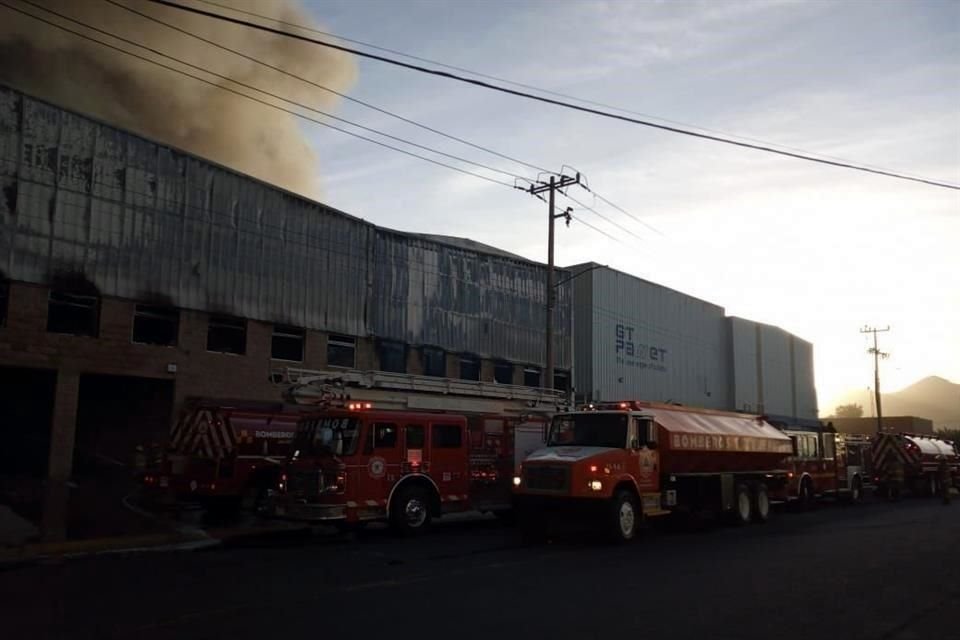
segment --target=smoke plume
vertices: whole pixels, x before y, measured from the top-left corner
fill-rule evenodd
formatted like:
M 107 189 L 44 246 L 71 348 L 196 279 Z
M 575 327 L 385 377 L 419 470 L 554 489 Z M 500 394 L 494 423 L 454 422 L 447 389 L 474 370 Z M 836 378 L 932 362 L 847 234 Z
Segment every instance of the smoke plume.
M 125 55 L 0 7 L 0 83 L 187 151 L 309 197 L 319 197 L 319 175 L 314 154 L 305 141 L 300 121 L 295 117 L 149 63 Z M 165 27 L 100 0 L 31 0 L 56 12 L 145 45 L 223 75 L 326 111 L 334 105 L 336 96 Z M 136 0 L 123 0 L 128 6 L 340 92 L 347 90 L 356 76 L 352 57 L 341 52 Z M 220 0 L 241 9 L 256 11 L 289 22 L 310 25 L 310 19 L 290 0 L 277 0 L 266 3 L 255 0 Z M 86 30 L 18 0 L 8 0 L 10 4 L 76 31 Z M 278 101 L 209 76 L 211 80 L 271 102 Z M 111 41 L 105 35 L 87 32 L 98 40 Z M 137 54 L 156 59 L 152 53 L 136 50 Z M 134 47 L 114 41 L 115 45 L 132 51 Z M 162 63 L 179 68 L 179 64 L 163 58 Z M 193 75 L 204 75 L 195 70 L 183 68 Z

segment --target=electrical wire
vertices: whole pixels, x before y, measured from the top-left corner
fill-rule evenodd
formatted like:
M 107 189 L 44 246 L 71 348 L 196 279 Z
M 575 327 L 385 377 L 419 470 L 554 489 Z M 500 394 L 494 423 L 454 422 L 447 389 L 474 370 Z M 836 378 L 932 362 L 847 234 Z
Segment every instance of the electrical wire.
M 546 171 L 546 169 L 495 150 L 434 128 L 357 98 L 355 98 L 297 74 L 293 73 L 235 49 L 226 46 L 143 12 L 113 0 L 103 0 L 105 2 L 181 33 L 190 37 L 238 56 L 337 96 L 343 99 L 363 106 L 435 134 L 538 171 Z M 29 4 L 34 4 L 26 0 L 20 0 Z
M 732 133 L 629 109 L 622 107 L 528 84 L 419 56 L 336 34 L 293 22 L 288 22 L 252 11 L 237 8 L 210 0 L 194 0 L 197 2 L 309 32 L 400 56 L 405 58 L 427 63 L 495 81 L 578 102 L 677 125 L 724 136 L 731 137 L 790 150 L 809 155 L 815 155 L 849 163 L 853 161 L 826 154 L 813 154 L 806 150 L 779 143 L 775 143 L 739 134 Z M 864 166 L 889 171 L 889 169 L 865 164 Z
M 561 195 L 574 203 L 584 210 L 591 212 L 610 224 L 642 241 L 646 239 L 606 216 L 600 213 L 593 208 L 583 203 L 567 193 L 561 192 Z
M 487 152 L 497 156 L 545 173 L 552 173 L 548 170 L 528 162 L 511 157 L 484 146 L 476 144 L 398 115 L 390 111 L 361 100 L 356 99 L 318 83 L 293 73 L 232 48 L 223 45 L 146 13 L 134 9 L 114 0 L 103 0 L 107 3 L 205 43 L 243 58 L 348 100 L 393 117 L 439 135 Z M 642 220 L 598 194 L 593 194 L 613 208 L 663 236 L 661 232 Z M 583 207 L 634 236 L 640 238 L 631 231 L 606 218 L 594 210 L 579 203 Z M 36 6 L 28 0 L 20 1 Z
M 954 190 L 960 190 L 960 185 L 937 181 L 835 160 L 773 148 L 766 144 L 754 144 L 716 135 L 708 134 L 614 113 L 542 96 L 439 70 L 352 48 L 281 30 L 166 0 L 148 0 L 153 3 L 231 23 L 318 45 L 415 71 L 457 81 L 515 96 L 616 120 L 687 136 L 806 161 Z
M 477 173 L 418 154 L 341 128 L 303 114 L 260 99 L 200 77 L 102 41 L 12 6 L 4 2 L 0 2 L 1 6 L 100 45 L 140 60 L 153 64 L 247 99 L 331 129 L 433 164 L 512 189 L 514 185 L 510 183 Z M 254 90 L 312 111 L 316 110 L 262 90 L 253 88 Z M 195 66 L 163 54 L 157 53 L 188 66 Z M 423 147 L 441 155 L 450 156 L 442 152 Z M 469 160 L 459 159 L 467 163 L 483 166 Z M 60 16 L 64 19 L 83 24 L 66 16 Z M 403 141 L 414 146 L 422 146 L 411 142 Z M 45 9 L 44 10 L 59 16 L 56 12 Z M 124 38 L 110 35 L 120 41 Z M 216 76 L 217 74 L 204 70 L 204 72 Z M 229 80 L 243 86 L 249 86 L 238 82 Z M 92 30 L 100 31 L 93 27 L 87 27 Z M 148 49 L 140 45 L 135 45 Z
M 340 128 L 249 95 L 151 59 L 126 50 L 73 30 L 12 6 L 0 1 L 0 5 L 46 24 L 129 56 L 161 67 L 267 106 L 309 121 L 410 156 L 490 182 L 513 188 L 511 184 L 432 159 Z M 310 107 L 283 97 L 234 80 L 128 39 L 119 36 L 35 4 L 29 0 L 20 0 L 26 4 L 93 31 L 137 47 L 187 66 L 305 109 L 325 115 L 330 115 Z M 420 145 L 396 138 L 402 142 L 462 161 L 503 173 L 504 172 Z M 608 222 L 639 238 L 636 234 L 612 221 L 593 209 L 575 201 L 585 209 L 591 211 Z M 609 238 L 619 242 L 618 239 L 589 223 L 578 219 L 580 223 Z M 351 125 L 383 135 L 379 131 L 346 121 Z M 529 179 L 517 175 L 516 178 L 529 182 Z

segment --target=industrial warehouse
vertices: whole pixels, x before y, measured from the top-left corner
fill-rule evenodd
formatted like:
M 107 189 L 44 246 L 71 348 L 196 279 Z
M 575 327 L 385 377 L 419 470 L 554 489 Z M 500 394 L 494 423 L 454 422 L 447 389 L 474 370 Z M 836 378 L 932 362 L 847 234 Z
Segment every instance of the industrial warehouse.
M 137 446 L 164 441 L 179 406 L 193 396 L 279 402 L 282 392 L 270 376 L 283 367 L 393 372 L 541 388 L 545 358 L 546 266 L 469 240 L 388 230 L 171 148 L 4 88 L 0 90 L 0 252 L 0 373 L 6 410 L 0 468 L 1 500 L 41 523 L 47 537 L 63 536 L 69 526 L 71 498 L 83 492 L 83 474 L 100 465 L 128 466 Z M 567 267 L 554 297 L 554 385 L 582 402 L 634 399 L 767 414 L 786 424 L 804 424 L 817 419 L 811 344 L 777 328 L 726 315 L 723 308 L 597 264 Z

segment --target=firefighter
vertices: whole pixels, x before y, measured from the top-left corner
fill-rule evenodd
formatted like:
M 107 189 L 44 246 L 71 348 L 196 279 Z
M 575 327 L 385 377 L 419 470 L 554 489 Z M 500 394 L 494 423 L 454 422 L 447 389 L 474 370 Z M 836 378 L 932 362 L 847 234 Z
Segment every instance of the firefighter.
M 886 472 L 887 496 L 889 501 L 898 501 L 904 480 L 904 472 L 903 463 L 898 455 L 893 455 L 888 458 L 886 466 Z
M 938 486 L 942 499 L 944 505 L 950 505 L 950 493 L 952 480 L 950 467 L 945 456 L 938 456 L 938 466 L 937 470 L 938 480 Z

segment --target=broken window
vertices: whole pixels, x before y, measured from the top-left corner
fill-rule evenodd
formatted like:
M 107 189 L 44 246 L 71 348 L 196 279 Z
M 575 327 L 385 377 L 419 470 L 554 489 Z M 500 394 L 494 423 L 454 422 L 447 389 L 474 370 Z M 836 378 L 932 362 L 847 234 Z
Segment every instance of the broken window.
M 501 384 L 513 384 L 513 365 L 509 362 L 499 362 L 495 364 L 494 371 L 494 381 Z
M 460 356 L 460 379 L 469 380 L 473 380 L 480 381 L 481 362 L 480 358 L 472 355 L 465 354 Z
M 555 370 L 554 375 L 554 389 L 560 391 L 569 392 L 569 372 L 562 370 Z
M 246 320 L 225 316 L 211 316 L 208 324 L 207 350 L 211 352 L 236 354 L 241 355 L 245 353 L 246 347 Z
M 97 337 L 98 333 L 99 309 L 99 300 L 97 296 L 72 293 L 53 289 L 50 293 L 48 304 L 48 311 L 47 332 Z
M 328 339 L 327 354 L 327 362 L 328 366 L 342 367 L 351 368 L 355 368 L 356 342 L 356 338 L 350 336 L 336 335 L 330 335 Z
M 541 386 L 540 378 L 541 380 L 541 372 L 539 368 L 533 367 L 525 367 L 524 372 L 524 386 L 538 388 Z
M 380 364 L 379 370 L 386 372 L 406 373 L 407 348 L 404 343 L 389 341 L 380 341 L 378 344 L 378 352 Z
M 424 376 L 446 377 L 446 355 L 444 350 L 436 347 L 424 347 L 422 350 Z
M 302 362 L 304 358 L 304 350 L 305 332 L 303 328 L 280 325 L 275 325 L 273 331 L 271 353 L 271 359 L 298 362 Z
M 179 324 L 179 310 L 175 308 L 159 306 L 137 304 L 134 312 L 132 340 L 134 343 L 173 346 L 177 344 Z
M 8 311 L 9 287 L 9 283 L 5 281 L 0 281 L 0 327 L 6 327 Z

